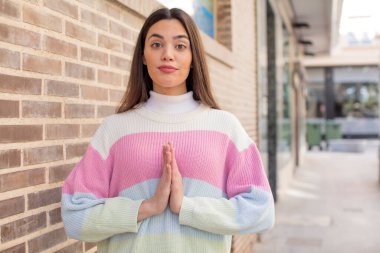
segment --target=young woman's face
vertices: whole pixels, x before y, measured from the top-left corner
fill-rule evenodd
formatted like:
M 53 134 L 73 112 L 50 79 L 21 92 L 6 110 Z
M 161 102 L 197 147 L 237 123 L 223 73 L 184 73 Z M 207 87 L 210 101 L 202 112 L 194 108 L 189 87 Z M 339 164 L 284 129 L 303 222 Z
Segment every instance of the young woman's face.
M 153 82 L 153 90 L 158 93 L 168 95 L 178 95 L 186 93 L 186 80 L 189 74 L 192 61 L 192 55 L 190 45 L 189 37 L 181 23 L 176 19 L 172 19 L 168 20 L 163 20 L 159 21 L 149 28 L 145 41 L 144 54 L 144 62 L 147 66 L 148 72 Z

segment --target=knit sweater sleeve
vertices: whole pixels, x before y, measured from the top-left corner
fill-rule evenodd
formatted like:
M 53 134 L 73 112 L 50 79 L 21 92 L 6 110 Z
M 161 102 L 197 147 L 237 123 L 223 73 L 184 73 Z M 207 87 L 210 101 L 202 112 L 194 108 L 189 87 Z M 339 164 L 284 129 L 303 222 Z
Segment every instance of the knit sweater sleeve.
M 95 134 L 82 159 L 74 168 L 65 181 L 62 190 L 61 211 L 65 229 L 69 237 L 83 241 L 95 242 L 103 240 L 116 234 L 127 232 L 137 232 L 139 227 L 137 220 L 138 211 L 141 204 L 142 200 L 134 200 L 123 197 L 109 197 L 109 187 L 113 164 L 113 159 L 109 152 L 108 134 L 107 121 L 103 122 Z
M 261 232 L 271 228 L 274 224 L 274 201 L 259 152 L 256 146 L 235 117 L 232 138 L 237 143 L 245 143 L 238 148 L 232 141 L 227 153 L 227 174 L 226 190 L 227 196 L 223 198 L 197 197 L 184 197 L 179 216 L 179 220 L 180 224 L 189 226 L 212 233 L 221 234 L 244 234 Z

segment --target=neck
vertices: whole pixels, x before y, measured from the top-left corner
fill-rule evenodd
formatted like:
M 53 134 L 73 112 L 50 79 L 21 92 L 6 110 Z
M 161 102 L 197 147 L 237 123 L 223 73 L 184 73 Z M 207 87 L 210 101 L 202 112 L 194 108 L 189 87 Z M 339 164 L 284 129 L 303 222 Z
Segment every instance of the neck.
M 188 112 L 192 111 L 198 107 L 199 103 L 193 99 L 193 92 L 191 91 L 184 94 L 175 96 L 165 95 L 160 94 L 150 90 L 150 97 L 144 105 L 148 110 L 159 113 L 172 114 L 179 114 Z
M 186 84 L 181 85 L 174 87 L 163 87 L 156 85 L 153 82 L 153 91 L 160 94 L 165 95 L 172 96 L 176 96 L 184 94 L 187 92 Z

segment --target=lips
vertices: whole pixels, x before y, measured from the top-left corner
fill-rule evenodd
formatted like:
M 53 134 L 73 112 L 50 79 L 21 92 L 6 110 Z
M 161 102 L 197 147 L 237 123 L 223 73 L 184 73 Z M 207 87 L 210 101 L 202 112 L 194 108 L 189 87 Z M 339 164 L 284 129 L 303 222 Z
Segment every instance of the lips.
M 158 68 L 161 72 L 168 73 L 172 73 L 176 71 L 178 69 L 174 67 L 169 65 L 163 65 Z

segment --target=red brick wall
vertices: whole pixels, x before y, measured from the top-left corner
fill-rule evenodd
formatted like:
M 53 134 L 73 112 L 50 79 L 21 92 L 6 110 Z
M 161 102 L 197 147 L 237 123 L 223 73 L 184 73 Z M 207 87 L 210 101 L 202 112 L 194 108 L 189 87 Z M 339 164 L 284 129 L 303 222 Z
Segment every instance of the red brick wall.
M 113 113 L 125 89 L 132 50 L 143 18 L 115 1 L 99 0 L 11 0 L 0 0 L 0 252 L 70 252 L 95 252 L 94 244 L 85 244 L 71 240 L 66 237 L 60 215 L 60 189 L 64 180 L 75 164 L 79 161 L 102 118 Z
M 231 18 L 231 0 L 219 0 L 214 2 L 216 2 L 216 40 L 220 43 L 226 47 L 231 50 L 232 49 Z

